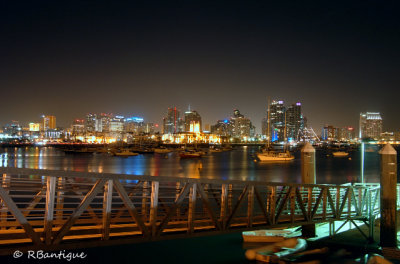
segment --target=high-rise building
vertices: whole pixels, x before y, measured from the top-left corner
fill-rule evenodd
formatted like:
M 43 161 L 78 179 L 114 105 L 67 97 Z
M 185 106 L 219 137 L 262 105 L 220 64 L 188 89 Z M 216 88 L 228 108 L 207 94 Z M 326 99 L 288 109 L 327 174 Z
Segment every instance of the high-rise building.
M 241 138 L 248 137 L 246 138 L 254 137 L 255 132 L 255 128 L 252 124 L 250 120 L 242 115 L 238 109 L 234 109 L 234 116 L 230 118 L 230 123 L 232 127 L 232 132 L 231 136 L 237 138 Z
M 39 132 L 41 127 L 41 124 L 39 123 L 29 123 L 29 131 L 34 132 Z
M 295 103 L 297 104 L 293 104 L 287 108 L 286 113 L 286 136 L 288 140 L 298 140 L 299 130 L 303 128 L 302 127 L 303 123 L 302 121 L 301 104 L 300 102 Z
M 352 127 L 345 127 L 338 129 L 338 139 L 342 141 L 350 141 L 355 139 L 355 129 Z
M 331 125 L 325 125 L 322 130 L 322 132 L 321 136 L 322 140 L 333 141 L 338 139 L 338 129 L 335 127 Z
M 96 131 L 96 127 L 97 115 L 95 114 L 90 113 L 86 115 L 85 125 L 86 131 L 87 132 L 91 133 Z
M 371 138 L 377 140 L 379 139 L 382 132 L 382 118 L 379 112 L 367 112 L 365 113 L 360 113 L 359 130 L 359 137 L 362 138 Z
M 279 101 L 273 100 L 270 105 L 269 108 L 270 129 L 270 133 L 269 135 L 271 139 L 271 141 L 284 141 L 285 127 L 285 108 L 284 103 L 283 101 Z
M 53 129 L 56 129 L 56 118 L 55 116 L 47 115 L 48 116 L 43 116 L 43 130 L 45 131 Z
M 184 130 L 182 128 L 183 124 L 182 120 L 180 117 L 180 111 L 175 107 L 171 108 L 168 108 L 168 110 L 167 114 L 163 119 L 163 134 L 172 134 L 176 133 L 181 132 Z
M 124 116 L 116 116 L 110 120 L 109 132 L 123 132 L 124 130 Z
M 223 120 L 219 120 L 218 119 L 217 124 L 211 126 L 211 133 L 216 135 L 228 137 L 229 136 L 231 136 L 232 132 L 232 126 L 229 120 L 227 119 Z
M 185 132 L 202 132 L 202 121 L 201 117 L 198 113 L 198 112 L 194 110 L 192 112 L 189 108 L 189 110 L 185 112 L 185 118 L 184 122 L 185 128 Z
M 85 132 L 85 120 L 83 119 L 76 119 L 73 121 L 72 128 L 72 134 L 76 136 L 77 135 L 83 135 Z
M 131 133 L 135 135 L 138 135 L 145 132 L 145 128 L 144 119 L 140 117 L 130 117 L 125 119 L 125 131 Z

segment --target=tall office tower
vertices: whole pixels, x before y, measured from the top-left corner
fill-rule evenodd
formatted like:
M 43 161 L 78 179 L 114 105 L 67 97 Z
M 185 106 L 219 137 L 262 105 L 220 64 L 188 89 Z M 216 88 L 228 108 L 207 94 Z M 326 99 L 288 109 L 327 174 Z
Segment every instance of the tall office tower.
M 124 123 L 125 119 L 124 116 L 116 116 L 110 120 L 109 127 L 109 132 L 124 132 Z
M 76 119 L 73 121 L 72 128 L 72 134 L 75 135 L 79 135 L 84 134 L 85 130 L 85 120 L 83 119 Z
M 268 117 L 264 117 L 262 120 L 261 125 L 261 133 L 263 136 L 267 136 L 268 130 L 267 132 L 268 128 Z
M 237 138 L 243 139 L 245 137 L 249 138 L 250 137 L 254 137 L 255 129 L 255 128 L 252 124 L 249 118 L 244 117 L 244 115 L 242 115 L 238 109 L 234 109 L 234 116 L 230 118 L 230 123 L 232 127 L 232 132 L 231 136 Z
M 271 141 L 283 141 L 285 140 L 284 136 L 285 128 L 285 106 L 283 105 L 283 101 L 279 101 L 273 100 L 270 105 L 269 108 L 270 114 L 269 112 L 270 126 L 270 135 Z
M 379 139 L 382 132 L 382 123 L 383 121 L 381 116 L 379 112 L 367 112 L 365 113 L 360 113 L 359 128 L 359 137 L 362 138 L 371 138 L 377 140 Z
M 87 132 L 91 133 L 96 131 L 97 115 L 95 114 L 90 113 L 86 115 L 85 126 L 86 132 Z
M 293 104 L 287 108 L 286 113 L 286 125 L 287 137 L 288 139 L 297 140 L 300 128 L 301 130 L 303 124 L 302 119 L 301 108 L 301 104 L 302 103 L 298 102 L 295 104 Z
M 175 107 L 171 108 L 168 108 L 168 110 L 167 114 L 163 119 L 163 134 L 172 134 L 177 133 L 182 131 L 182 125 L 183 123 L 179 116 L 180 114 L 179 110 Z
M 47 115 L 49 116 L 43 116 L 43 130 L 46 131 L 50 129 L 56 129 L 56 117 L 54 116 Z
M 138 135 L 142 133 L 147 133 L 145 130 L 145 128 L 144 119 L 140 117 L 130 117 L 125 119 L 125 132 L 133 133 L 134 135 Z
M 325 125 L 322 130 L 322 132 L 321 136 L 322 140 L 333 141 L 338 139 L 338 129 L 330 125 Z
M 232 125 L 231 125 L 229 120 L 227 119 L 223 120 L 219 120 L 218 119 L 217 124 L 211 126 L 211 133 L 216 135 L 225 136 L 231 136 L 232 132 Z
M 97 115 L 96 127 L 96 131 L 99 132 L 104 132 L 106 133 L 110 131 L 110 123 L 113 118 L 113 114 L 105 113 L 99 113 L 101 114 Z
M 352 127 L 344 127 L 339 129 L 338 130 L 338 139 L 342 141 L 349 141 L 354 140 L 355 136 L 355 129 Z
M 202 130 L 202 121 L 201 117 L 198 113 L 198 112 L 194 110 L 192 112 L 189 108 L 189 110 L 185 112 L 185 116 L 184 125 L 185 126 L 184 131 L 187 132 L 201 132 Z

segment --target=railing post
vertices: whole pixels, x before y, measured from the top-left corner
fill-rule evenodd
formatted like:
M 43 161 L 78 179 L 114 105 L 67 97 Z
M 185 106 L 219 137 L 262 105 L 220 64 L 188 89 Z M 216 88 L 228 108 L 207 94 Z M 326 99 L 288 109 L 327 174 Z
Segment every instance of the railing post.
M 3 222 L 7 222 L 7 219 L 8 211 L 4 202 L 0 197 L 0 199 L 1 211 L 0 220 L 0 224 Z M 5 174 L 3 174 L 2 177 L 2 187 L 8 191 L 5 192 L 9 193 L 8 188 L 10 184 L 10 177 L 12 176 Z M 5 226 L 1 225 L 0 230 L 5 230 L 8 228 L 4 225 Z
M 301 151 L 301 171 L 302 183 L 305 184 L 316 184 L 316 178 L 315 155 L 315 150 L 310 143 L 307 142 L 304 146 Z M 316 235 L 315 224 L 310 224 L 306 225 L 302 225 L 302 235 L 305 237 L 315 237 Z
M 221 189 L 221 205 L 220 218 L 222 230 L 225 230 L 226 228 L 226 220 L 228 213 L 227 214 L 228 206 L 228 185 L 226 184 L 222 184 Z
M 110 226 L 111 215 L 112 203 L 113 183 L 113 180 L 108 180 L 104 187 L 103 204 L 103 212 L 102 223 L 103 227 L 102 234 L 102 239 L 104 240 L 109 240 Z
M 150 214 L 150 219 L 151 232 L 152 236 L 155 236 L 157 231 L 157 218 L 158 202 L 159 186 L 159 182 L 153 181 L 152 182 L 151 195 Z
M 380 151 L 379 153 L 381 156 L 381 173 L 380 184 L 381 188 L 380 195 L 381 216 L 380 223 L 380 246 L 385 247 L 396 247 L 397 245 L 396 215 L 397 185 L 397 152 L 390 144 L 386 144 Z
M 45 213 L 44 234 L 44 239 L 46 244 L 50 246 L 52 239 L 52 229 L 53 225 L 54 207 L 55 194 L 56 182 L 56 177 L 52 176 L 47 176 L 46 202 Z
M 144 181 L 143 183 L 142 190 L 142 201 L 141 212 L 143 220 L 146 221 L 147 219 L 147 206 L 148 188 L 148 181 Z
M 194 232 L 195 217 L 197 192 L 197 185 L 195 182 L 191 188 L 190 187 L 189 198 L 188 219 L 188 233 L 191 234 Z
M 248 200 L 247 217 L 247 225 L 248 227 L 252 227 L 253 225 L 253 218 L 254 200 L 254 185 L 250 185 L 249 187 L 248 196 Z

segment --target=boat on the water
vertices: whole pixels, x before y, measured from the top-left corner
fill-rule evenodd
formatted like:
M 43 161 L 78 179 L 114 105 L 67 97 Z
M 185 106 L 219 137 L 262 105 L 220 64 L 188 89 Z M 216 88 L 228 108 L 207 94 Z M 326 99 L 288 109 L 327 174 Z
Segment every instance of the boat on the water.
M 261 161 L 289 161 L 294 159 L 295 157 L 288 151 L 282 152 L 271 150 L 265 150 L 256 154 L 257 158 Z
M 200 158 L 204 153 L 205 152 L 190 150 L 186 150 L 184 151 L 179 153 L 180 158 Z
M 131 156 L 135 156 L 139 155 L 138 153 L 127 150 L 124 150 L 120 152 L 116 152 L 112 155 L 117 156 L 126 157 Z
M 333 152 L 332 155 L 335 157 L 346 157 L 350 154 L 348 152 L 340 151 L 335 151 L 337 152 Z
M 154 148 L 154 153 L 165 154 L 172 152 L 173 151 L 169 149 L 164 147 L 160 147 L 158 148 Z

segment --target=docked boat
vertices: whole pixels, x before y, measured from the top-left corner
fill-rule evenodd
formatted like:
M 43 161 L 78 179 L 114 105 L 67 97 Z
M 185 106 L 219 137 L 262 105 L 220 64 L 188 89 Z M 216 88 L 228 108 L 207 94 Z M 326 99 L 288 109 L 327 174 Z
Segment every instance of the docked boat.
M 346 157 L 350 154 L 348 152 L 340 151 L 336 151 L 338 152 L 334 152 L 331 154 L 335 157 Z
M 114 155 L 115 156 L 127 157 L 130 156 L 135 156 L 139 155 L 138 153 L 127 150 L 124 150 L 120 152 L 115 152 Z
M 200 151 L 195 151 L 187 150 L 179 153 L 180 158 L 199 158 L 205 153 Z
M 271 150 L 266 150 L 256 154 L 256 155 L 260 162 L 261 161 L 289 161 L 294 159 L 295 157 L 288 151 L 282 152 Z
M 158 147 L 160 148 L 155 148 L 154 151 L 154 153 L 165 154 L 172 152 L 173 151 L 169 149 L 164 147 Z

